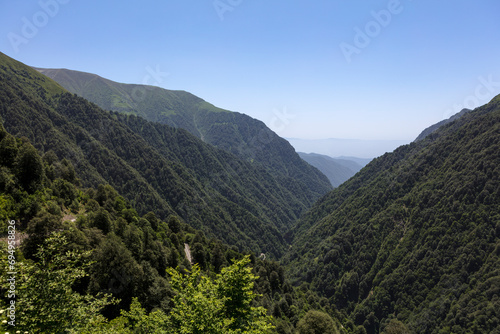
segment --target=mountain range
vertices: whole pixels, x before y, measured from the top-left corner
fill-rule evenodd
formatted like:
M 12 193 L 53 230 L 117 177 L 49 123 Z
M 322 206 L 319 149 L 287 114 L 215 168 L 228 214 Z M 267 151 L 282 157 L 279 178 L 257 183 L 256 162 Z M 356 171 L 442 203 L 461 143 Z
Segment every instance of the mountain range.
M 366 159 L 366 163 L 361 159 L 352 160 L 352 158 L 333 158 L 328 156 L 315 153 L 308 153 L 298 152 L 299 156 L 308 163 L 315 167 L 328 177 L 333 187 L 337 187 L 361 170 L 371 159 Z
M 403 140 L 379 140 L 357 139 L 328 138 L 326 139 L 310 139 L 286 138 L 298 152 L 313 153 L 325 155 L 332 157 L 342 157 L 340 156 L 356 157 L 370 160 L 393 150 L 402 145 L 409 143 L 409 141 Z
M 287 142 L 272 134 L 273 140 L 265 143 L 265 152 L 280 151 L 281 158 L 269 161 L 267 165 L 241 158 L 225 150 L 219 149 L 184 130 L 156 122 L 151 122 L 134 115 L 106 111 L 82 98 L 68 92 L 58 84 L 40 73 L 1 54 L 1 115 L 5 129 L 16 136 L 26 136 L 40 152 L 52 151 L 61 159 L 65 158 L 73 164 L 84 185 L 93 186 L 103 183 L 109 183 L 135 205 L 141 215 L 153 210 L 163 219 L 174 213 L 190 225 L 240 248 L 280 257 L 287 247 L 283 236 L 290 227 L 293 221 L 321 195 L 332 189 L 326 177 L 299 157 Z M 285 161 L 289 170 L 272 174 L 269 167 Z M 258 124 L 255 129 L 245 128 L 249 136 L 259 129 L 259 122 L 249 121 L 245 124 Z M 301 180 L 296 179 L 291 175 L 302 171 Z
M 150 121 L 185 129 L 203 141 L 233 154 L 245 160 L 263 167 L 285 187 L 296 194 L 311 194 L 311 198 L 306 195 L 303 200 L 307 205 L 311 205 L 320 196 L 330 190 L 331 186 L 324 175 L 301 159 L 290 144 L 272 131 L 262 122 L 240 113 L 227 111 L 216 107 L 198 97 L 184 91 L 174 91 L 151 86 L 123 84 L 112 81 L 93 74 L 63 69 L 44 69 L 36 68 L 39 72 L 53 79 L 70 92 L 78 95 L 96 104 L 106 110 L 111 110 L 126 114 L 135 115 Z
M 98 260 L 88 273 L 89 277 L 69 286 L 69 291 L 96 294 L 106 292 L 121 299 L 121 303 L 102 312 L 109 318 L 126 315 L 144 327 L 162 323 L 153 310 L 172 311 L 174 295 L 165 272 L 166 268 L 195 269 L 199 266 L 212 278 L 221 273 L 221 266 L 248 253 L 254 268 L 254 291 L 261 295 L 253 302 L 265 308 L 276 333 L 492 333 L 500 334 L 500 94 L 487 104 L 425 130 L 418 140 L 377 157 L 366 164 L 301 153 L 302 157 L 318 165 L 334 163 L 338 173 L 360 169 L 334 189 L 325 175 L 305 162 L 286 141 L 270 131 L 263 123 L 242 114 L 221 110 L 189 93 L 136 85 L 123 85 L 83 72 L 33 69 L 0 53 L 0 215 L 3 224 L 13 213 L 20 219 L 20 232 L 28 233 L 22 249 L 29 265 L 43 266 L 44 261 L 36 261 L 36 246 L 43 245 L 50 232 L 64 232 L 73 248 L 93 251 Z M 133 298 L 138 298 L 144 309 L 132 314 Z M 64 304 L 53 302 L 54 310 Z

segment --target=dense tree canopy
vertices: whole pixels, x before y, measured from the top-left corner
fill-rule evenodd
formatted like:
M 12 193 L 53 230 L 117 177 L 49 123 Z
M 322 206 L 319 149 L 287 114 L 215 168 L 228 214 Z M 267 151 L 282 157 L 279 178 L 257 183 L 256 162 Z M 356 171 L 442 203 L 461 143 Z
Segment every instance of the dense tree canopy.
M 42 177 L 34 194 L 30 184 L 21 183 L 16 174 L 16 165 L 4 159 L 0 164 L 2 187 L 0 194 L 2 232 L 7 233 L 8 225 L 15 224 L 17 241 L 23 241 L 8 252 L 2 247 L 1 280 L 6 284 L 8 255 L 14 256 L 19 267 L 18 284 L 18 306 L 22 311 L 17 312 L 18 326 L 39 333 L 66 331 L 73 333 L 94 333 L 97 329 L 101 333 L 171 332 L 170 328 L 187 328 L 181 317 L 174 321 L 175 315 L 189 311 L 193 319 L 200 317 L 194 311 L 206 310 L 204 305 L 183 310 L 182 298 L 191 298 L 187 282 L 196 279 L 193 289 L 201 299 L 194 298 L 193 303 L 205 299 L 206 305 L 218 306 L 217 320 L 222 332 L 262 332 L 278 323 L 285 333 L 290 333 L 301 314 L 311 307 L 327 306 L 317 295 L 309 294 L 305 297 L 286 280 L 283 268 L 277 262 L 258 259 L 253 256 L 244 256 L 236 250 L 190 227 L 173 215 L 164 221 L 152 211 L 140 216 L 130 203 L 109 185 L 100 185 L 96 188 L 82 188 L 79 176 L 69 161 L 59 160 L 51 150 L 42 156 L 34 149 L 42 168 Z M 0 137 L 14 143 L 13 148 L 31 144 L 24 139 L 16 138 L 0 127 Z M 2 296 L 0 303 L 6 309 L 9 286 L 5 284 L 0 289 Z M 188 261 L 185 250 L 187 244 L 192 250 L 194 266 Z M 23 152 L 15 148 L 12 162 Z M 279 319 L 270 316 L 279 313 Z M 197 284 L 200 278 L 205 284 Z
M 402 147 L 375 160 L 339 188 L 323 196 L 290 230 L 291 224 L 309 204 L 310 197 L 294 179 L 292 169 L 287 176 L 270 173 L 267 166 L 240 158 L 224 134 L 232 129 L 220 117 L 209 134 L 228 147 L 220 151 L 181 129 L 175 129 L 133 116 L 104 111 L 86 100 L 65 92 L 58 84 L 0 53 L 0 199 L 1 263 L 0 309 L 5 311 L 10 304 L 7 263 L 15 260 L 17 268 L 18 324 L 31 332 L 108 333 L 245 333 L 275 332 L 280 334 L 305 333 L 499 333 L 500 325 L 500 96 L 429 134 L 425 139 Z M 13 230 L 15 224 L 15 243 L 7 245 Z M 247 141 L 236 149 L 246 151 Z M 12 329 L 2 322 L 2 329 Z
M 401 327 L 417 333 L 458 333 L 493 332 L 500 329 L 499 279 L 500 255 L 499 251 L 500 235 L 500 95 L 487 105 L 464 115 L 459 119 L 446 125 L 423 140 L 400 148 L 375 160 L 349 181 L 323 198 L 302 219 L 295 229 L 296 239 L 286 259 L 296 284 L 305 284 L 325 296 L 341 310 L 349 314 L 351 319 L 369 333 L 396 330 L 394 321 L 385 326 L 389 319 L 397 318 Z
M 305 316 L 301 319 L 297 325 L 297 334 L 335 334 L 339 333 L 336 325 L 333 319 L 327 314 L 319 311 L 311 310 L 305 314 Z

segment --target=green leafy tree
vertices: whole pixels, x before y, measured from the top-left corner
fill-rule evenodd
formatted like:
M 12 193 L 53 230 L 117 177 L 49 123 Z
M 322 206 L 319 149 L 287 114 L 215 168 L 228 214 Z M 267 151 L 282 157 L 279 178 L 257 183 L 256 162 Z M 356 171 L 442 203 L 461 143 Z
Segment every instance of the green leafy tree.
M 129 311 L 121 310 L 121 316 L 115 319 L 111 322 L 109 327 L 113 329 L 115 333 L 122 333 L 147 334 L 151 333 L 160 334 L 165 334 L 170 333 L 168 329 L 166 329 L 167 317 L 165 313 L 159 309 L 147 314 L 145 309 L 142 307 L 137 298 L 133 298 Z
M 10 168 L 14 164 L 18 151 L 16 140 L 13 136 L 4 132 L 5 136 L 0 142 L 0 165 L 5 166 Z
M 82 332 L 90 328 L 97 328 L 106 323 L 106 319 L 99 313 L 103 307 L 114 302 L 106 295 L 91 296 L 78 294 L 72 288 L 78 281 L 87 275 L 86 270 L 90 263 L 87 259 L 89 254 L 67 250 L 68 241 L 61 233 L 53 233 L 39 249 L 35 256 L 37 261 L 26 260 L 17 263 L 16 290 L 15 303 L 16 310 L 15 319 L 15 328 L 32 333 L 60 333 L 65 331 Z M 1 260 L 1 268 L 7 268 L 7 252 L 3 249 Z M 6 272 L 2 272 L 2 284 L 6 282 Z M 10 324 L 2 323 L 3 329 L 9 329 Z M 8 291 L 8 287 L 4 286 L 5 291 Z
M 43 179 L 44 173 L 43 163 L 41 158 L 36 149 L 28 142 L 23 144 L 19 150 L 18 155 L 16 161 L 16 174 L 18 178 L 20 183 L 26 191 L 31 192 L 35 192 L 41 185 Z
M 408 328 L 400 321 L 396 319 L 391 319 L 390 321 L 382 332 L 382 334 L 410 334 L 410 332 Z
M 252 307 L 251 304 L 256 296 L 253 292 L 253 285 L 256 277 L 252 275 L 251 270 L 247 265 L 250 261 L 249 256 L 235 262 L 230 266 L 223 269 L 214 280 L 202 275 L 198 265 L 194 265 L 191 272 L 186 275 L 172 269 L 167 270 L 171 277 L 171 285 L 176 294 L 173 300 L 174 305 L 168 320 L 171 333 L 246 333 L 250 334 L 267 333 L 273 328 L 270 317 L 266 316 L 266 310 L 262 307 Z
M 114 317 L 119 315 L 119 309 L 129 305 L 133 296 L 136 296 L 138 292 L 138 287 L 143 280 L 144 276 L 142 268 L 133 257 L 131 252 L 127 249 L 124 243 L 113 233 L 109 233 L 100 245 L 95 249 L 93 257 L 95 262 L 90 269 L 90 279 L 88 291 L 94 294 L 103 291 L 114 294 L 112 295 L 121 300 L 119 306 L 105 309 L 108 316 Z
M 36 216 L 28 222 L 27 234 L 29 235 L 23 243 L 22 246 L 23 253 L 26 258 L 33 258 L 38 251 L 40 246 L 42 245 L 46 238 L 48 238 L 52 232 L 62 228 L 61 215 L 53 215 L 46 211 L 42 211 Z
M 315 310 L 309 310 L 304 316 L 297 324 L 297 334 L 335 334 L 340 333 L 338 330 L 334 320 L 327 314 L 323 312 Z
M 169 321 L 169 327 L 172 328 L 172 333 L 223 333 L 229 326 L 233 319 L 224 319 L 222 312 L 225 300 L 219 298 L 214 282 L 207 277 L 201 275 L 200 269 L 198 265 L 194 265 L 192 270 L 188 275 L 184 276 L 179 272 L 174 270 L 167 270 L 171 277 L 171 283 L 173 290 L 177 293 L 173 300 L 174 307 L 170 314 Z
M 216 282 L 218 293 L 224 301 L 224 306 L 223 310 L 225 317 L 234 320 L 230 327 L 235 330 L 241 329 L 248 330 L 258 330 L 257 324 L 264 325 L 265 321 L 264 315 L 267 311 L 262 307 L 256 308 L 251 305 L 253 301 L 257 296 L 254 292 L 254 282 L 259 278 L 252 274 L 252 268 L 248 266 L 251 257 L 247 256 L 241 260 L 235 261 L 233 265 L 223 268 L 217 278 Z

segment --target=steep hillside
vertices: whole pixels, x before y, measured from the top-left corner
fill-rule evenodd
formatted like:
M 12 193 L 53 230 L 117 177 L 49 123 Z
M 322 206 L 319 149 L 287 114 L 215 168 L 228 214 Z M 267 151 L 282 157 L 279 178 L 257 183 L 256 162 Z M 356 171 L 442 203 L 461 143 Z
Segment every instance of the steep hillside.
M 68 93 L 53 81 L 28 67 L 0 54 L 0 114 L 8 131 L 18 136 L 26 136 L 40 152 L 53 151 L 60 159 L 65 158 L 72 162 L 86 186 L 96 186 L 102 183 L 109 183 L 134 204 L 141 214 L 153 210 L 163 219 L 174 212 L 190 225 L 240 248 L 280 256 L 286 247 L 282 234 L 307 206 L 301 188 L 290 179 L 288 184 L 267 172 L 262 166 L 253 164 L 203 142 L 183 129 L 176 129 L 166 125 L 148 122 L 138 117 L 105 111 L 83 99 Z
M 337 159 L 327 156 L 319 154 L 313 153 L 306 153 L 298 152 L 299 156 L 304 160 L 313 166 L 317 168 L 324 174 L 328 177 L 333 187 L 337 187 L 344 182 L 357 173 L 362 167 L 362 166 L 357 163 L 353 161 L 342 159 Z
M 328 310 L 328 303 L 311 292 L 305 293 L 291 287 L 279 263 L 246 255 L 244 262 L 249 262 L 249 266 L 241 267 L 229 278 L 228 266 L 235 261 L 241 261 L 245 256 L 228 246 L 184 224 L 174 214 L 163 221 L 153 212 L 142 215 L 111 186 L 102 184 L 95 188 L 82 188 L 80 176 L 68 160 L 59 160 L 52 150 L 41 155 L 27 139 L 11 136 L 0 123 L 0 296 L 0 322 L 0 329 L 4 332 L 12 331 L 11 320 L 17 332 L 42 333 L 112 333 L 117 334 L 144 333 L 172 333 L 175 327 L 193 326 L 185 307 L 181 321 L 166 324 L 165 321 L 178 311 L 176 287 L 171 278 L 173 273 L 200 270 L 204 277 L 223 277 L 231 289 L 207 296 L 206 285 L 190 286 L 199 290 L 199 294 L 186 291 L 192 299 L 189 305 L 199 328 L 207 324 L 201 319 L 210 319 L 211 323 L 244 318 L 248 321 L 274 324 L 278 332 L 290 334 L 299 318 L 310 308 Z M 253 299 L 252 306 L 266 307 L 256 316 L 249 307 L 224 298 L 226 292 Z M 210 312 L 200 296 L 210 299 L 210 307 L 227 303 L 226 312 L 215 317 L 210 313 L 200 317 L 200 312 Z M 12 277 L 12 267 L 16 267 L 16 298 L 8 297 L 11 286 L 6 279 Z M 10 300 L 15 301 L 15 321 L 6 315 Z M 245 326 L 245 322 L 239 320 L 233 326 Z M 113 303 L 104 293 L 116 299 Z
M 69 91 L 85 98 L 106 110 L 113 110 L 121 113 L 137 115 L 149 120 L 185 129 L 205 142 L 227 151 L 255 164 L 259 164 L 277 179 L 285 188 L 301 197 L 302 204 L 309 206 L 322 195 L 331 189 L 330 184 L 325 176 L 315 168 L 304 162 L 289 143 L 275 134 L 262 122 L 240 113 L 223 110 L 185 91 L 173 91 L 150 86 L 123 84 L 111 81 L 93 74 L 63 69 L 36 69 L 42 73 L 54 79 Z
M 321 199 L 305 216 L 296 227 L 295 240 L 286 258 L 295 283 L 318 291 L 354 320 L 358 326 L 358 332 L 378 333 L 388 326 L 407 328 L 410 333 L 500 333 L 500 208 L 500 95 L 489 103 L 445 125 L 422 140 L 400 148 L 374 160 L 351 179 Z

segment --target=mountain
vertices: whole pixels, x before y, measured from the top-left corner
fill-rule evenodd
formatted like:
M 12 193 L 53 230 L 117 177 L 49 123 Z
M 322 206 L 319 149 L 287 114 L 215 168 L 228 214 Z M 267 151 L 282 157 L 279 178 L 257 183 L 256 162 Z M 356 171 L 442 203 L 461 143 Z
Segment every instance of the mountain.
M 327 176 L 331 183 L 333 187 L 337 187 L 344 182 L 357 173 L 363 166 L 354 161 L 345 159 L 334 158 L 327 156 L 319 154 L 313 153 L 306 153 L 298 152 L 299 156 L 304 160 L 313 166 L 319 169 L 323 174 Z
M 284 260 L 295 284 L 319 292 L 356 324 L 350 330 L 360 333 L 396 332 L 401 333 L 500 333 L 500 207 L 500 94 L 488 104 L 465 114 L 434 131 L 422 140 L 401 147 L 374 160 L 349 180 L 322 198 L 297 224 L 293 243 Z
M 7 131 L 16 136 L 25 136 L 42 153 L 53 152 L 60 159 L 66 159 L 73 164 L 84 185 L 93 187 L 108 183 L 133 204 L 141 215 L 153 210 L 162 219 L 166 219 L 174 213 L 190 225 L 241 249 L 280 257 L 288 245 L 282 236 L 287 232 L 291 225 L 310 204 L 314 197 L 305 186 L 291 177 L 276 177 L 261 165 L 244 160 L 224 150 L 218 149 L 202 141 L 185 130 L 158 123 L 150 122 L 134 115 L 127 115 L 106 111 L 80 97 L 69 93 L 53 80 L 26 66 L 0 53 L 0 116 Z
M 262 122 L 240 113 L 232 112 L 218 108 L 188 92 L 169 90 L 151 86 L 118 83 L 93 74 L 63 69 L 36 69 L 42 73 L 52 78 L 69 91 L 97 104 L 104 109 L 139 116 L 147 120 L 185 129 L 205 142 L 227 151 L 241 158 L 266 169 L 284 187 L 301 197 L 301 201 L 308 207 L 322 195 L 332 189 L 326 177 L 315 168 L 304 162 L 295 152 L 294 148 L 285 140 L 275 134 Z
M 405 145 L 409 141 L 397 140 L 373 140 L 351 139 L 330 138 L 326 139 L 319 139 L 315 140 L 311 139 L 286 138 L 293 147 L 299 152 L 314 153 L 326 155 L 331 157 L 350 156 L 358 157 L 367 159 L 371 159 L 392 151 L 401 145 Z
M 0 299 L 0 310 L 15 304 L 16 310 L 15 318 L 6 315 L 6 322 L 0 322 L 0 330 L 5 332 L 15 328 L 24 333 L 129 333 L 136 332 L 151 333 L 194 332 L 174 330 L 175 327 L 202 327 L 223 323 L 244 330 L 249 322 L 261 329 L 265 324 L 274 324 L 279 333 L 291 333 L 299 318 L 311 308 L 327 310 L 328 305 L 319 297 L 309 292 L 306 297 L 299 289 L 292 287 L 284 274 L 284 268 L 276 262 L 239 253 L 230 247 L 181 222 L 177 216 L 171 216 L 164 222 L 153 212 L 142 215 L 110 185 L 100 185 L 96 188 L 81 187 L 81 177 L 66 158 L 59 160 L 52 150 L 41 155 L 27 138 L 12 136 L 0 123 L 0 233 L 4 236 L 0 240 L 0 248 L 7 256 L 0 257 L 1 267 L 0 276 L 2 281 L 15 275 L 16 297 L 12 297 L 11 285 L 0 284 L 0 293 L 7 298 Z M 199 276 L 216 278 L 217 292 L 203 290 L 208 284 L 187 285 L 189 290 L 179 289 L 172 276 L 187 283 L 187 270 L 192 272 L 191 277 L 198 282 Z M 165 320 L 178 311 L 182 308 L 182 321 L 165 324 Z M 189 300 L 188 309 L 178 304 L 178 294 L 184 292 Z M 222 303 L 229 306 L 215 318 L 213 307 Z M 16 273 L 7 272 L 8 265 L 16 267 Z M 256 314 L 253 306 L 258 306 L 263 311 Z M 208 307 L 211 311 L 207 316 L 203 316 Z M 237 303 L 244 298 L 247 303 Z
M 243 256 L 239 251 L 280 259 L 281 263 L 249 257 L 254 270 L 243 269 L 244 295 L 252 290 L 260 295 L 245 304 L 266 307 L 279 333 L 329 330 L 336 333 L 500 333 L 500 94 L 487 104 L 446 123 L 423 138 L 374 159 L 346 182 L 321 197 L 308 211 L 308 204 L 321 194 L 317 187 L 324 176 L 312 167 L 286 162 L 300 156 L 288 154 L 292 148 L 267 130 L 259 122 L 208 106 L 185 92 L 165 101 L 200 107 L 191 114 L 216 121 L 198 123 L 193 129 L 204 129 L 196 135 L 180 127 L 146 120 L 134 111 L 107 111 L 67 90 L 53 80 L 0 53 L 0 227 L 4 233 L 11 218 L 16 216 L 16 233 L 23 238 L 17 287 L 24 295 L 16 306 L 21 319 L 43 322 L 52 327 L 65 321 L 70 327 L 79 321 L 113 326 L 97 316 L 102 306 L 109 305 L 104 314 L 118 317 L 122 332 L 142 331 L 157 332 L 152 327 L 166 319 L 153 309 L 168 313 L 183 296 L 190 298 L 183 311 L 198 307 L 197 300 L 211 306 L 233 302 L 223 293 L 238 293 L 219 276 L 222 267 Z M 192 281 L 169 285 L 164 270 L 178 266 L 180 270 L 202 268 L 205 279 L 178 274 Z M 209 299 L 199 288 L 223 287 L 222 299 Z M 111 293 L 122 300 L 119 305 L 100 304 L 100 292 Z M 90 255 L 92 263 L 73 257 L 80 251 Z M 192 292 L 180 296 L 172 290 L 181 286 Z M 44 331 L 34 325 L 29 331 L 62 332 L 69 328 Z M 179 112 L 171 108 L 161 116 L 167 118 Z M 181 116 L 169 118 L 192 122 L 195 118 Z M 199 312 L 194 321 L 214 314 Z M 235 319 L 228 308 L 226 325 Z M 2 268 L 7 268 L 7 256 L 2 256 Z M 136 87 L 150 94 L 154 88 Z M 133 307 L 136 296 L 141 305 Z M 188 253 L 198 266 L 192 266 Z
M 362 167 L 366 166 L 369 162 L 373 160 L 372 158 L 361 158 L 349 156 L 339 156 L 334 158 L 334 159 L 338 159 L 338 162 L 342 164 L 346 161 L 349 163 L 348 167 L 351 167 L 353 162 L 361 166 Z
M 419 141 L 422 140 L 430 134 L 437 130 L 438 129 L 442 126 L 459 118 L 465 114 L 471 111 L 470 109 L 463 109 L 463 110 L 447 119 L 439 122 L 423 130 L 415 140 L 415 141 Z

